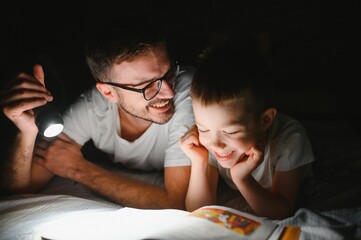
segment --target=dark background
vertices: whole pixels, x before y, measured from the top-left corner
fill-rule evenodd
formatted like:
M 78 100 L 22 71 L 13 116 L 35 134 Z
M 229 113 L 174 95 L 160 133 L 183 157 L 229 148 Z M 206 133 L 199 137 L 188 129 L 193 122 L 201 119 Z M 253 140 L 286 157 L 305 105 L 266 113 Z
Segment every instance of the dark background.
M 44 64 L 47 86 L 55 97 L 54 103 L 62 110 L 79 94 L 94 83 L 85 63 L 82 48 L 87 35 L 107 24 L 122 21 L 134 22 L 141 21 L 151 21 L 164 27 L 168 33 L 169 43 L 178 61 L 185 65 L 194 65 L 198 54 L 212 41 L 233 32 L 255 34 L 262 41 L 264 51 L 271 59 L 275 76 L 275 89 L 279 95 L 280 109 L 302 114 L 329 113 L 343 115 L 360 115 L 359 85 L 360 77 L 360 1 L 328 1 L 314 0 L 272 1 L 258 1 L 202 0 L 198 1 L 180 0 L 167 1 L 163 0 L 135 0 L 110 2 L 104 1 L 82 3 L 78 2 L 50 1 L 40 3 L 35 1 L 20 2 L 3 0 L 0 4 L 1 9 L 0 88 L 14 75 L 21 70 L 31 71 L 31 65 L 37 62 Z

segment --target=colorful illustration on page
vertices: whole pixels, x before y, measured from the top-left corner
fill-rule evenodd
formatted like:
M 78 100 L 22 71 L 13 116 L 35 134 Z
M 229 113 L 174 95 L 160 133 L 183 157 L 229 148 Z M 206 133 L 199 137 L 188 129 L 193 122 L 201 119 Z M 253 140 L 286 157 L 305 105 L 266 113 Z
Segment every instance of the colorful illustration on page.
M 240 234 L 245 235 L 249 235 L 253 233 L 261 224 L 258 222 L 240 215 L 231 212 L 226 210 L 211 208 L 202 208 L 190 213 L 190 216 L 193 216 L 207 219 L 221 226 L 232 230 Z

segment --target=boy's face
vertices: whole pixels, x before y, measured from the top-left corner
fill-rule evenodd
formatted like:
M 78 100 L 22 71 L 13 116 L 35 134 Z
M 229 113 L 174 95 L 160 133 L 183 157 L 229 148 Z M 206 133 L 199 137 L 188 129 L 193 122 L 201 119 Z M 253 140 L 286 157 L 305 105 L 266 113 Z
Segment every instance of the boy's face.
M 241 101 L 237 100 L 232 100 L 221 106 L 217 104 L 213 104 L 208 106 L 205 106 L 195 99 L 193 101 L 193 106 L 195 118 L 195 122 L 198 128 L 200 142 L 204 146 L 215 156 L 222 167 L 227 168 L 233 167 L 239 160 L 244 152 L 260 140 L 262 134 L 261 121 L 252 114 L 245 112 L 242 107 Z

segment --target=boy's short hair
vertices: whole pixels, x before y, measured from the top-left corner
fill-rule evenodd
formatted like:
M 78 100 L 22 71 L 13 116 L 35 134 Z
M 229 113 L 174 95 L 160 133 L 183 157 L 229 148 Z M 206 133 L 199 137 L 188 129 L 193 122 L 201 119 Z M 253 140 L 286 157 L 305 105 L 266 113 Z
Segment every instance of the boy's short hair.
M 157 47 L 162 46 L 166 47 L 166 40 L 164 35 L 162 29 L 148 23 L 141 22 L 143 23 L 122 24 L 105 28 L 93 33 L 92 34 L 85 46 L 85 54 L 86 62 L 88 65 L 92 75 L 96 80 L 105 81 L 105 80 L 109 81 L 111 79 L 106 79 L 110 69 L 112 68 L 113 64 L 119 64 L 124 61 L 129 61 Z
M 260 54 L 255 44 L 245 44 L 241 41 L 234 40 L 212 46 L 206 49 L 200 56 L 196 72 L 191 87 L 191 95 L 193 99 L 196 99 L 206 106 L 212 104 L 219 104 L 221 105 L 230 100 L 243 99 L 244 103 L 245 111 L 256 114 L 260 114 L 265 110 L 273 106 L 272 95 L 272 76 L 269 63 L 265 57 Z

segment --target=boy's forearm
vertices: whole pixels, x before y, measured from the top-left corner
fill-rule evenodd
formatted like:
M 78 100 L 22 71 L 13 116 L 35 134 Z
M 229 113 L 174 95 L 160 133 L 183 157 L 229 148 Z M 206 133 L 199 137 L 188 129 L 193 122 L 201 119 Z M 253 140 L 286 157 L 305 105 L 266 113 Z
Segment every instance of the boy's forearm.
M 192 164 L 191 174 L 186 199 L 186 208 L 188 211 L 192 211 L 202 206 L 206 205 L 215 204 L 216 202 L 215 196 L 213 196 L 210 185 L 207 172 L 208 164 L 209 163 L 205 164 Z
M 292 208 L 287 202 L 280 194 L 272 192 L 263 188 L 251 175 L 248 178 L 235 184 L 243 196 L 247 201 L 253 210 L 257 215 L 266 217 L 274 219 L 282 219 L 287 217 L 292 213 Z

